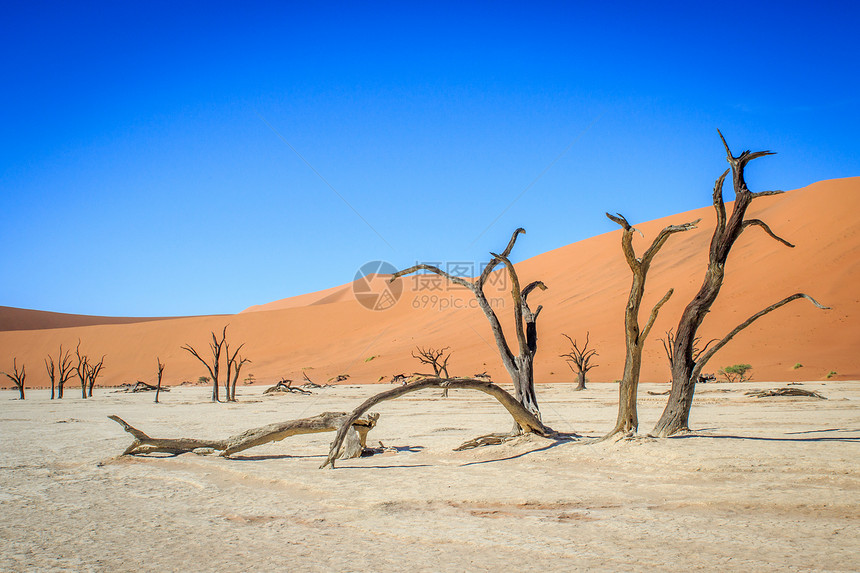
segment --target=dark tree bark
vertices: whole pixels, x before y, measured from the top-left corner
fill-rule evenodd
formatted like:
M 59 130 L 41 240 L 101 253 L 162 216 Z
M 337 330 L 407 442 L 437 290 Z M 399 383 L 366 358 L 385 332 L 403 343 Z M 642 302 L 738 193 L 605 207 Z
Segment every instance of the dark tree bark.
M 761 228 L 767 235 L 786 246 L 793 247 L 791 243 L 776 235 L 764 221 L 757 219 L 746 219 L 746 211 L 754 198 L 778 194 L 783 191 L 750 192 L 745 181 L 744 171 L 747 164 L 754 159 L 774 154 L 770 151 L 744 152 L 737 157 L 733 156 L 723 136 L 719 132 L 730 166 L 716 181 L 713 192 L 713 203 L 716 213 L 717 220 L 709 251 L 709 261 L 702 286 L 681 315 L 676 332 L 672 354 L 672 386 L 666 406 L 651 435 L 659 437 L 667 437 L 688 429 L 689 417 L 696 385 L 700 374 L 710 358 L 741 330 L 762 316 L 798 298 L 806 298 L 820 308 L 826 308 L 804 293 L 796 293 L 770 306 L 749 318 L 711 348 L 694 357 L 698 330 L 719 295 L 723 283 L 727 258 L 734 244 L 743 231 L 752 226 Z M 723 184 L 731 170 L 735 200 L 731 215 L 727 217 L 723 194 Z
M 544 436 L 550 436 L 556 434 L 553 430 L 545 425 L 517 399 L 500 387 L 490 382 L 466 378 L 456 378 L 446 379 L 433 377 L 421 379 L 378 394 L 368 399 L 355 409 L 338 431 L 332 443 L 328 457 L 319 469 L 329 466 L 334 467 L 334 462 L 346 436 L 349 425 L 378 403 L 388 400 L 394 399 L 406 394 L 428 388 L 453 388 L 477 390 L 489 394 L 498 400 L 512 416 L 516 425 L 525 432 L 538 434 Z
M 586 375 L 588 371 L 598 366 L 597 364 L 591 364 L 591 360 L 598 355 L 596 349 L 588 349 L 589 339 L 589 332 L 587 332 L 586 339 L 584 346 L 580 349 L 577 344 L 576 340 L 572 339 L 567 335 L 563 333 L 561 334 L 568 339 L 571 345 L 571 352 L 559 356 L 565 358 L 568 365 L 577 377 L 577 384 L 576 391 L 586 390 Z
M 223 440 L 206 440 L 187 438 L 153 438 L 114 415 L 108 417 L 120 425 L 135 438 L 133 442 L 121 455 L 140 455 L 154 453 L 163 453 L 178 454 L 192 452 L 204 455 L 215 453 L 223 457 L 227 457 L 250 448 L 284 439 L 289 436 L 339 430 L 350 416 L 343 412 L 325 412 L 314 417 L 275 423 L 246 431 Z M 344 434 L 348 434 L 346 445 L 338 450 L 338 457 L 343 458 L 359 457 L 366 446 L 366 435 L 375 425 L 379 414 L 370 414 L 365 418 L 352 420 Z
M 620 433 L 635 433 L 638 428 L 637 396 L 641 365 L 641 359 L 645 341 L 658 315 L 659 310 L 674 292 L 671 288 L 652 309 L 645 327 L 640 330 L 639 323 L 639 312 L 644 292 L 647 273 L 654 257 L 673 234 L 694 229 L 699 220 L 679 225 L 669 225 L 661 231 L 641 258 L 637 257 L 632 246 L 633 233 L 636 231 L 621 214 L 614 216 L 607 213 L 608 218 L 622 227 L 622 250 L 633 275 L 633 280 L 625 311 L 625 333 L 626 351 L 623 375 L 619 387 L 619 405 L 616 425 L 604 438 Z
M 159 396 L 161 388 L 163 373 L 165 366 L 161 361 L 159 357 L 157 357 L 157 385 L 155 397 L 154 402 L 159 404 Z
M 540 412 L 535 392 L 533 376 L 533 363 L 537 348 L 537 334 L 536 321 L 541 310 L 541 305 L 533 312 L 528 305 L 527 297 L 536 287 L 544 291 L 547 287 L 541 281 L 534 281 L 521 290 L 516 272 L 508 257 L 520 233 L 525 233 L 525 229 L 519 228 L 513 234 L 505 250 L 500 254 L 491 253 L 492 258 L 475 282 L 451 275 L 432 265 L 420 264 L 398 272 L 392 276 L 392 281 L 419 270 L 425 270 L 444 277 L 454 283 L 467 288 L 474 294 L 479 306 L 489 321 L 494 338 L 503 363 L 512 380 L 515 390 L 515 398 L 532 414 L 539 419 Z M 484 292 L 484 286 L 491 273 L 500 263 L 506 267 L 511 280 L 511 293 L 514 311 L 514 323 L 519 352 L 515 355 L 511 350 L 498 319 Z
M 212 353 L 212 363 L 210 364 L 203 358 L 199 354 L 190 344 L 183 345 L 181 348 L 187 351 L 200 361 L 207 369 L 210 374 L 213 386 L 212 397 L 212 402 L 219 402 L 219 385 L 220 359 L 221 353 L 226 341 L 226 334 L 227 326 L 225 325 L 222 331 L 222 335 L 220 340 L 216 337 L 215 331 L 211 332 L 212 341 L 209 345 Z
M 11 374 L 4 372 L 2 373 L 14 383 L 19 392 L 19 400 L 25 400 L 25 380 L 26 376 L 25 369 L 25 365 L 22 364 L 20 372 L 17 367 L 17 359 L 13 357 L 13 373 Z

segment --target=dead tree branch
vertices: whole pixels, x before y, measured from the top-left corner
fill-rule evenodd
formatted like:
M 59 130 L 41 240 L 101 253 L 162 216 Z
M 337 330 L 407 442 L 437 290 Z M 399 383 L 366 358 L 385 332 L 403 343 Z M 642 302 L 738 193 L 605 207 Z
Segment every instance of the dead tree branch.
M 205 455 L 216 453 L 225 458 L 250 448 L 281 440 L 294 435 L 315 433 L 339 430 L 350 416 L 343 412 L 326 412 L 313 417 L 269 424 L 258 428 L 251 429 L 223 440 L 204 440 L 188 438 L 153 438 L 114 415 L 108 416 L 134 437 L 133 442 L 121 455 L 138 455 L 158 453 L 180 454 L 190 452 Z M 338 450 L 338 457 L 343 459 L 360 456 L 366 445 L 366 435 L 375 425 L 379 415 L 373 413 L 364 418 L 353 420 L 345 434 L 349 434 L 346 445 Z
M 421 379 L 372 396 L 356 408 L 338 431 L 332 443 L 328 458 L 319 468 L 330 466 L 334 469 L 334 460 L 345 438 L 348 426 L 375 405 L 385 401 L 394 399 L 406 394 L 428 388 L 452 388 L 476 390 L 489 394 L 499 401 L 511 415 L 518 426 L 525 432 L 535 433 L 544 436 L 551 436 L 555 433 L 552 429 L 546 426 L 534 415 L 504 389 L 490 382 L 466 378 L 444 379 L 436 377 Z

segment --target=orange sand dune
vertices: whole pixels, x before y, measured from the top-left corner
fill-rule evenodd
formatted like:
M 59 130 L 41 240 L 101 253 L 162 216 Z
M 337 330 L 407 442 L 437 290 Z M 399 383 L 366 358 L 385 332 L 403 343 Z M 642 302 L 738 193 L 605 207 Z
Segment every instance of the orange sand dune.
M 15 331 L 0 332 L 0 369 L 9 369 L 13 357 L 28 365 L 28 383 L 44 386 L 43 358 L 62 344 L 68 347 L 82 339 L 82 351 L 105 357 L 104 384 L 115 384 L 137 380 L 153 381 L 157 356 L 166 363 L 165 380 L 172 385 L 205 374 L 203 367 L 179 347 L 186 343 L 205 348 L 209 332 L 229 324 L 229 340 L 247 343 L 242 353 L 253 361 L 242 371 L 265 383 L 284 376 L 299 380 L 303 371 L 318 383 L 340 374 L 350 374 L 350 382 L 374 382 L 397 373 L 422 370 L 410 354 L 416 345 L 448 346 L 453 353 L 449 365 L 451 375 L 470 375 L 487 370 L 497 381 L 506 381 L 487 322 L 467 291 L 442 284 L 440 290 L 428 279 L 402 278 L 404 292 L 395 307 L 382 311 L 369 311 L 353 299 L 351 284 L 251 308 L 237 315 L 148 320 L 132 319 L 124 324 L 46 322 L 36 313 L 29 331 L 20 319 Z M 860 379 L 860 256 L 860 227 L 856 214 L 860 209 L 860 177 L 820 182 L 782 195 L 756 199 L 749 216 L 765 219 L 776 233 L 797 245 L 790 250 L 754 227 L 744 233 L 729 258 L 723 291 L 702 328 L 703 339 L 719 337 L 753 313 L 794 292 L 805 291 L 833 309 L 822 312 L 801 299 L 757 321 L 717 354 L 705 371 L 740 362 L 751 363 L 757 380 L 818 380 L 835 370 L 840 378 Z M 532 306 L 541 305 L 536 379 L 540 382 L 563 382 L 574 378 L 560 354 L 567 351 L 563 332 L 581 341 L 589 331 L 592 345 L 599 351 L 598 367 L 589 374 L 595 382 L 619 379 L 623 363 L 623 312 L 631 277 L 620 250 L 620 231 L 615 231 L 538 255 L 517 265 L 522 283 L 543 279 L 549 289 L 532 295 Z M 712 206 L 637 225 L 646 236 L 635 240 L 640 253 L 663 226 L 702 218 L 699 229 L 671 237 L 652 265 L 643 306 L 643 322 L 652 305 L 672 286 L 676 293 L 663 309 L 645 349 L 642 381 L 660 382 L 669 380 L 667 362 L 659 338 L 676 325 L 680 312 L 701 285 L 714 218 Z M 487 293 L 497 304 L 499 313 L 513 343 L 508 286 L 501 284 Z

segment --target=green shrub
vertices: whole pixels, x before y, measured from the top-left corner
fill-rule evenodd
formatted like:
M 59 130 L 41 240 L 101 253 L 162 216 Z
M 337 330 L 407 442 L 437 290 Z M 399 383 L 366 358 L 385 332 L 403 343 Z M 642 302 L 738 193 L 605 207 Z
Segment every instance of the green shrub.
M 743 382 L 751 379 L 751 374 L 747 375 L 752 368 L 751 364 L 735 364 L 719 370 L 718 374 L 724 377 L 727 382 Z
M 803 367 L 804 366 L 800 363 L 796 363 L 793 367 L 793 369 L 797 370 L 798 369 Z

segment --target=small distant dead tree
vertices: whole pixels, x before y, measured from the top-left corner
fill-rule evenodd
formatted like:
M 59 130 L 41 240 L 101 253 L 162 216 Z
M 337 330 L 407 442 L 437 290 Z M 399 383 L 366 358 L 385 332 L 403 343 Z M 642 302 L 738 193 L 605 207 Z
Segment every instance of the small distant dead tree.
M 674 293 L 671 288 L 652 309 L 645 327 L 640 330 L 639 323 L 639 312 L 644 292 L 647 273 L 654 257 L 673 234 L 694 229 L 699 220 L 684 224 L 667 226 L 659 233 L 642 257 L 637 257 L 632 245 L 633 235 L 636 231 L 623 216 L 606 214 L 608 218 L 622 227 L 622 250 L 633 275 L 633 280 L 625 311 L 625 330 L 626 352 L 623 375 L 619 387 L 619 405 L 616 426 L 607 434 L 607 438 L 619 433 L 635 433 L 638 428 L 637 395 L 641 366 L 641 359 L 645 341 L 658 315 L 660 309 Z
M 536 321 L 542 309 L 541 305 L 533 312 L 528 305 L 527 297 L 535 289 L 546 290 L 546 285 L 540 281 L 535 281 L 521 289 L 518 277 L 513 265 L 508 258 L 519 234 L 526 233 L 524 229 L 518 227 L 514 232 L 504 251 L 500 254 L 490 253 L 492 258 L 475 281 L 471 281 L 451 275 L 432 265 L 420 264 L 398 272 L 392 276 L 391 281 L 420 270 L 424 270 L 439 275 L 456 284 L 467 288 L 472 292 L 490 324 L 494 339 L 503 363 L 513 382 L 516 400 L 529 412 L 539 419 L 540 413 L 535 391 L 533 363 L 537 348 L 537 332 Z M 518 346 L 518 351 L 516 356 L 511 350 L 497 316 L 484 292 L 484 286 L 490 275 L 501 263 L 506 267 L 511 281 L 511 293 L 514 315 L 514 324 Z
M 55 386 L 56 388 L 56 399 L 62 399 L 66 382 L 74 375 L 75 371 L 72 360 L 70 350 L 63 351 L 62 344 L 60 346 L 56 362 L 50 354 L 45 361 L 46 370 L 51 381 L 51 399 L 55 399 Z
M 423 364 L 429 365 L 433 370 L 432 376 L 440 378 L 450 378 L 447 367 L 450 356 L 449 352 L 446 356 L 445 352 L 449 347 L 445 347 L 437 350 L 432 347 L 424 348 L 420 347 L 416 347 L 418 354 L 413 351 L 412 356 L 417 359 Z M 442 397 L 448 397 L 448 387 L 443 389 Z M 420 376 L 430 376 L 422 374 Z
M 689 419 L 696 384 L 703 369 L 710 359 L 736 335 L 759 318 L 797 299 L 805 298 L 821 309 L 828 309 L 806 293 L 795 293 L 771 305 L 748 318 L 710 348 L 694 357 L 695 342 L 699 328 L 719 295 L 724 279 L 726 263 L 731 249 L 744 230 L 753 227 L 759 227 L 769 236 L 785 246 L 794 247 L 791 243 L 775 234 L 765 222 L 759 219 L 746 219 L 746 212 L 754 198 L 783 193 L 779 191 L 750 192 L 745 181 L 744 171 L 747 164 L 756 158 L 772 155 L 772 151 L 743 152 L 735 158 L 722 134 L 718 131 L 730 166 L 716 181 L 713 192 L 713 203 L 716 213 L 716 224 L 710 245 L 708 265 L 702 286 L 684 310 L 677 326 L 672 355 L 672 385 L 666 406 L 651 435 L 659 437 L 667 437 L 688 429 Z M 735 197 L 732 213 L 728 218 L 723 197 L 723 185 L 730 170 L 732 172 Z
M 13 357 L 13 373 L 11 374 L 4 372 L 2 373 L 13 382 L 19 391 L 19 400 L 25 400 L 25 380 L 26 376 L 25 369 L 25 365 L 22 364 L 21 370 L 19 371 L 17 365 L 17 359 Z
M 157 385 L 155 397 L 154 402 L 159 404 L 159 396 L 161 388 L 163 373 L 165 366 L 160 360 L 160 357 L 157 357 Z
M 293 380 L 284 378 L 282 378 L 277 384 L 267 389 L 263 392 L 264 394 L 285 393 L 295 393 L 305 395 L 309 395 L 314 394 L 310 391 L 299 387 L 292 387 Z
M 219 402 L 219 385 L 220 359 L 223 348 L 226 342 L 226 333 L 227 328 L 226 324 L 223 328 L 220 341 L 213 330 L 211 334 L 212 341 L 208 344 L 212 353 L 212 360 L 211 364 L 201 357 L 197 350 L 189 344 L 185 344 L 181 348 L 191 354 L 201 362 L 209 372 L 213 387 L 212 394 L 212 402 Z
M 94 386 L 97 379 L 100 375 L 102 370 L 105 356 L 103 355 L 99 361 L 99 362 L 90 365 L 87 374 L 88 379 L 87 388 L 88 397 L 92 397 L 93 391 Z
M 589 339 L 590 332 L 587 332 L 585 343 L 581 349 L 577 346 L 577 341 L 562 332 L 563 336 L 568 339 L 571 345 L 571 352 L 559 356 L 565 358 L 567 363 L 570 368 L 577 376 L 577 387 L 573 390 L 577 391 L 586 390 L 586 375 L 589 370 L 599 366 L 596 364 L 590 364 L 591 360 L 598 355 L 596 349 L 588 349 Z
M 82 398 L 85 399 L 92 396 L 94 385 L 102 370 L 105 357 L 104 354 L 97 363 L 91 362 L 88 356 L 80 353 L 81 342 L 79 339 L 76 349 L 76 354 L 78 362 L 75 367 L 75 371 L 80 381 L 82 393 Z

